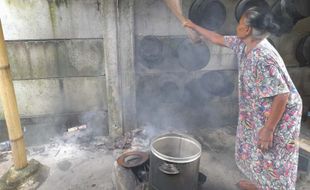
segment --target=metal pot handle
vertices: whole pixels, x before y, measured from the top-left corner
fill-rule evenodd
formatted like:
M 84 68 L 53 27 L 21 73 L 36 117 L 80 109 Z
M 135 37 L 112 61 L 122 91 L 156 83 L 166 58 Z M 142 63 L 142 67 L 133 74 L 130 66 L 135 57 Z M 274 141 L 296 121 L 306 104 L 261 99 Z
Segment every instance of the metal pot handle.
M 168 175 L 176 175 L 180 173 L 179 169 L 174 165 L 174 164 L 165 162 L 161 164 L 158 168 L 160 171 Z

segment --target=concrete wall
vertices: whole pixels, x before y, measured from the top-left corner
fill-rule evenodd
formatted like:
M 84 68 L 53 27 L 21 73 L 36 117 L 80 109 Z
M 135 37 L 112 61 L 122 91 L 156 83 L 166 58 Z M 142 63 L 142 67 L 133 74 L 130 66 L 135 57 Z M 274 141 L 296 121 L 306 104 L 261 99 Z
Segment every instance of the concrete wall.
M 51 134 L 58 133 L 69 127 L 81 124 L 88 123 L 106 135 L 108 130 L 107 123 L 108 102 L 105 69 L 119 73 L 117 86 L 108 83 L 112 90 L 110 94 L 111 99 L 115 89 L 120 90 L 118 96 L 126 95 L 126 97 L 117 97 L 121 100 L 116 107 L 126 110 L 120 113 L 119 126 L 127 122 L 134 127 L 131 111 L 134 105 L 132 99 L 136 88 L 137 113 L 139 126 L 151 124 L 162 127 L 178 127 L 191 128 L 208 126 L 212 128 L 236 124 L 238 106 L 237 101 L 237 59 L 231 50 L 213 45 L 207 42 L 200 44 L 201 48 L 190 47 L 185 30 L 161 0 L 134 0 L 134 13 L 130 7 L 132 1 L 122 1 L 116 4 L 111 1 L 95 0 L 3 0 L 0 3 L 0 15 L 2 22 L 11 65 L 19 108 L 22 118 L 23 126 L 44 132 L 48 129 Z M 280 38 L 271 37 L 286 62 L 290 73 L 304 99 L 305 107 L 309 107 L 310 103 L 309 77 L 310 73 L 309 68 L 300 68 L 294 54 L 294 50 L 298 41 L 305 33 L 309 32 L 309 20 L 298 23 L 293 32 Z M 222 34 L 231 35 L 235 33 L 236 22 L 234 14 L 234 9 L 238 1 L 226 0 L 219 0 L 226 8 L 226 18 L 224 22 L 216 31 Z M 104 63 L 103 31 L 109 32 L 115 30 L 117 34 L 110 35 L 115 50 L 109 49 L 108 55 L 112 55 L 117 59 L 110 62 L 119 65 L 115 67 Z M 216 89 L 225 87 L 226 91 L 215 94 L 210 91 L 209 86 L 203 86 L 206 76 L 212 76 L 223 82 L 218 86 L 212 86 Z M 193 0 L 183 0 L 183 11 L 186 16 Z M 199 62 L 203 65 L 193 69 L 186 68 L 192 63 Z M 145 45 L 145 39 L 149 39 L 157 46 Z M 192 60 L 187 60 L 188 55 L 182 54 L 187 47 Z M 111 8 L 115 9 L 115 14 L 110 13 Z M 159 58 L 152 58 L 154 52 Z M 1 126 L 1 136 L 5 128 Z M 131 48 L 136 52 L 132 56 Z M 110 47 L 106 40 L 105 47 Z M 131 32 L 135 38 L 131 40 Z M 275 0 L 269 0 L 272 5 Z M 131 81 L 137 81 L 134 86 Z M 151 56 L 149 60 L 144 56 Z M 110 110 L 112 114 L 116 110 Z M 134 14 L 133 20 L 130 15 Z
M 5 34 L 5 39 L 9 40 L 34 39 L 45 39 L 64 38 L 68 39 L 83 38 L 102 38 L 102 33 L 103 25 L 101 17 L 101 10 L 100 6 L 103 0 L 26 0 L 28 1 L 20 0 L 2 0 L 0 3 L 1 11 L 0 15 L 2 20 Z
M 226 126 L 231 126 L 237 123 L 238 104 L 237 81 L 237 61 L 235 56 L 231 50 L 214 45 L 207 42 L 200 44 L 191 46 L 185 31 L 181 24 L 165 5 L 162 1 L 151 0 L 151 1 L 136 0 L 135 10 L 136 42 L 136 67 L 137 89 L 137 100 L 138 122 L 140 126 L 147 125 L 152 125 L 163 128 L 183 128 L 191 130 L 196 128 L 203 127 L 216 128 Z M 223 76 L 224 84 L 228 84 L 230 87 L 224 87 L 225 94 L 219 95 L 208 92 L 207 87 L 202 85 L 202 77 L 213 74 L 212 70 Z M 223 34 L 234 34 L 236 22 L 234 18 L 234 6 L 237 1 L 221 0 L 226 9 L 227 18 L 222 25 L 216 31 Z M 152 56 L 162 57 L 151 61 L 146 58 L 147 54 L 143 49 L 152 49 L 152 45 L 145 43 L 150 37 L 154 46 L 152 52 L 161 52 Z M 188 15 L 188 11 L 193 0 L 183 0 L 183 7 L 184 15 Z M 187 67 L 196 63 L 201 61 L 201 66 L 197 66 L 197 68 L 187 69 Z M 222 88 L 220 83 L 216 88 Z M 205 49 L 201 53 L 199 49 Z M 210 57 L 205 55 L 210 53 Z
M 28 1 L 20 0 L 2 0 L 0 4 L 0 14 L 7 46 L 19 110 L 22 118 L 22 125 L 27 128 L 26 139 L 28 134 L 32 140 L 43 140 L 47 135 L 46 131 L 50 131 L 50 136 L 62 132 L 67 128 L 77 125 L 87 124 L 102 134 L 107 134 L 107 124 L 106 88 L 103 51 L 103 30 L 101 0 L 32 0 Z M 32 129 L 36 131 L 46 135 L 35 135 Z M 3 115 L 1 110 L 1 119 Z
M 215 128 L 223 126 L 236 125 L 238 111 L 237 90 L 237 72 L 236 65 L 237 61 L 235 56 L 231 50 L 213 45 L 207 42 L 203 43 L 208 47 L 210 55 L 210 60 L 206 62 L 204 67 L 189 71 L 182 66 L 185 56 L 180 55 L 178 51 L 183 42 L 187 39 L 186 32 L 180 23 L 164 4 L 163 1 L 153 0 L 146 1 L 142 0 L 136 0 L 135 10 L 136 58 L 137 98 L 138 119 L 139 125 L 153 125 L 161 127 L 191 128 L 200 127 L 206 127 Z M 304 100 L 305 110 L 310 108 L 309 91 L 310 86 L 309 81 L 309 67 L 300 67 L 298 62 L 295 57 L 295 49 L 300 38 L 310 31 L 310 22 L 304 20 L 297 24 L 292 32 L 279 38 L 274 36 L 271 37 L 286 63 L 291 76 Z M 234 85 L 234 90 L 227 96 L 219 96 L 207 94 L 203 91 L 201 91 L 202 87 L 199 83 L 200 78 L 209 72 L 214 70 L 224 73 L 227 81 L 232 81 Z M 235 7 L 238 1 L 224 0 L 219 0 L 226 7 L 226 20 L 216 31 L 224 35 L 234 35 L 237 23 L 235 17 Z M 183 0 L 183 9 L 184 15 L 188 15 L 188 11 L 193 0 Z M 153 57 L 148 60 L 144 57 L 148 55 L 142 50 L 145 46 L 154 52 Z M 199 56 L 193 56 L 189 62 L 193 64 L 199 60 Z M 167 92 L 163 91 L 168 81 L 172 90 Z M 151 38 L 153 45 L 144 45 L 146 40 Z M 195 55 L 191 47 L 187 49 L 190 55 Z M 272 6 L 275 1 L 273 0 L 266 1 Z M 173 102 L 168 100 L 172 97 L 176 98 Z M 161 57 L 156 60 L 156 56 Z M 202 53 L 200 56 L 205 57 Z

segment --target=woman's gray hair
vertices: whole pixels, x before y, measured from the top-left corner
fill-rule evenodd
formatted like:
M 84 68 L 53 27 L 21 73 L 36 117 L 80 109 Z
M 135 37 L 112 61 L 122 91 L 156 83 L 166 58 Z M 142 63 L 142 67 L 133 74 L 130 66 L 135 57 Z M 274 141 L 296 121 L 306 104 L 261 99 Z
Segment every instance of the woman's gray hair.
M 252 32 L 251 36 L 255 39 L 260 40 L 267 38 L 270 34 L 271 33 L 266 30 L 268 29 L 263 29 L 263 27 L 258 28 L 258 27 L 253 26 L 252 21 L 258 19 L 256 18 L 261 17 L 262 13 L 258 11 L 259 10 L 255 7 L 248 9 L 244 14 L 245 19 L 245 23 L 249 26 L 252 27 Z

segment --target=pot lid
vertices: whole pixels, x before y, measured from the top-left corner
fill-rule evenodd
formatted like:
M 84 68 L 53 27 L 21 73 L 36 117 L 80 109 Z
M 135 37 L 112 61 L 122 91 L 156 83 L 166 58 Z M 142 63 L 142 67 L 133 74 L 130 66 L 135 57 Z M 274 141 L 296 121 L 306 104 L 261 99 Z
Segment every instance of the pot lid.
M 122 166 L 126 168 L 131 168 L 136 167 L 143 164 L 144 163 L 149 159 L 148 153 L 140 151 L 129 151 L 124 153 L 117 159 L 117 163 Z

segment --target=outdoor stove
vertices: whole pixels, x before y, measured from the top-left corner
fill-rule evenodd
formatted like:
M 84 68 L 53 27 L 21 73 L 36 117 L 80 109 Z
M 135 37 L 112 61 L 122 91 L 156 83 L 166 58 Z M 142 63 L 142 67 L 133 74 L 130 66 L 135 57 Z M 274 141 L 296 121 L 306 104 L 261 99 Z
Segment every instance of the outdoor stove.
M 199 172 L 199 168 L 201 152 L 201 146 L 199 142 L 190 136 L 180 133 L 173 133 L 169 132 L 151 139 L 154 139 L 146 145 L 145 140 L 141 141 L 141 136 L 137 136 L 132 139 L 132 146 L 117 157 L 114 170 L 115 173 L 114 178 L 116 184 L 117 190 L 133 189 L 134 190 L 143 190 L 147 189 L 152 190 L 169 190 L 173 189 L 184 190 L 195 190 L 206 181 L 206 176 Z M 144 147 L 137 142 L 144 142 Z
M 196 190 L 198 187 L 198 180 L 199 168 L 201 152 L 201 147 L 200 143 L 191 137 L 183 134 L 171 133 L 169 134 L 161 135 L 153 140 L 151 144 L 150 174 L 149 188 L 152 190 L 169 190 L 173 189 L 184 190 Z

